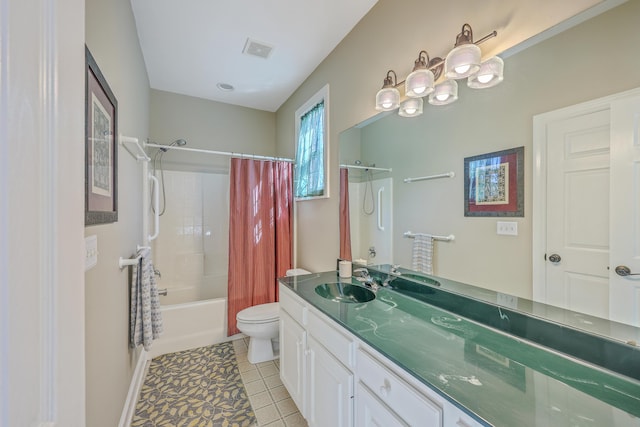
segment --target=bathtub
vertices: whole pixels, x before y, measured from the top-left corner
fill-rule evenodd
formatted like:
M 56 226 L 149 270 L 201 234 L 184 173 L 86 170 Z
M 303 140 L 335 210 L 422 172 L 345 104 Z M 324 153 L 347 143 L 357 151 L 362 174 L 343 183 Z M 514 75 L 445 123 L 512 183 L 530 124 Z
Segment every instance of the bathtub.
M 160 355 L 214 344 L 234 339 L 243 335 L 227 337 L 227 309 L 226 286 L 222 289 L 219 285 L 212 290 L 197 286 L 191 287 L 168 287 L 168 295 L 160 297 L 161 308 L 164 330 L 160 338 L 154 341 L 149 353 L 152 358 Z M 209 299 L 197 300 L 202 297 L 204 291 Z

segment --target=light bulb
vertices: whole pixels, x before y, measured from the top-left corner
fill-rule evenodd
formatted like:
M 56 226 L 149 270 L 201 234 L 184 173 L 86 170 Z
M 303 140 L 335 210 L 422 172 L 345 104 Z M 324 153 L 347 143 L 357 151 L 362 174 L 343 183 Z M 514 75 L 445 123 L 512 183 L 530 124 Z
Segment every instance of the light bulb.
M 389 101 L 385 102 L 382 105 L 385 109 L 390 108 L 394 104 L 391 102 L 387 102 Z
M 426 86 L 421 86 L 419 87 L 415 87 L 413 90 L 414 93 L 417 94 L 421 94 L 425 92 L 426 88 Z
M 441 93 L 437 95 L 436 96 L 437 100 L 440 101 L 444 101 L 448 99 L 450 95 L 446 93 Z
M 470 64 L 466 64 L 455 67 L 455 69 L 456 73 L 461 74 L 461 75 L 466 73 L 470 68 Z
M 410 115 L 416 114 L 414 113 L 418 110 L 415 108 L 409 107 L 411 108 L 407 108 L 406 107 L 405 112 Z
M 469 77 L 467 83 L 468 86 L 475 89 L 480 89 L 492 87 L 503 81 L 503 73 L 504 63 L 502 59 L 496 56 L 484 61 L 481 65 L 480 69 L 476 74 Z
M 492 74 L 486 74 L 482 75 L 478 75 L 477 78 L 477 79 L 480 83 L 485 84 L 491 81 L 494 77 L 494 75 Z

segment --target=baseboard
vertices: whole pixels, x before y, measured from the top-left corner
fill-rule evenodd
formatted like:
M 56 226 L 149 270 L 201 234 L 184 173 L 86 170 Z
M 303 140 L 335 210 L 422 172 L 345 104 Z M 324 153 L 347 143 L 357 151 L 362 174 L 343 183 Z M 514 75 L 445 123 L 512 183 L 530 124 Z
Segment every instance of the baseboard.
M 130 427 L 134 415 L 138 397 L 143 384 L 148 366 L 151 358 L 148 352 L 141 348 L 141 350 L 130 385 L 119 424 L 118 427 Z

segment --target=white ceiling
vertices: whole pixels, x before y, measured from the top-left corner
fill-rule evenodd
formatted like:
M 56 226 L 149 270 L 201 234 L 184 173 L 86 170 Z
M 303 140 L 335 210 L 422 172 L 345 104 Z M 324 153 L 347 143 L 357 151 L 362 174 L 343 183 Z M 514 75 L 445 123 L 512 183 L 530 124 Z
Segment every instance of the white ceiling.
M 376 0 L 131 0 L 142 50 L 152 88 L 182 94 L 268 111 L 276 111 L 373 6 Z M 498 29 L 502 47 L 509 48 L 597 4 L 620 3 L 622 0 L 482 0 L 450 0 L 444 1 L 423 0 L 433 2 L 439 27 L 445 20 L 447 28 L 459 28 L 463 20 L 472 24 L 477 21 L 495 23 L 490 27 Z M 267 59 L 243 54 L 248 38 L 273 48 Z M 450 45 L 456 34 L 425 34 L 433 45 L 443 44 L 434 40 L 441 37 Z M 225 92 L 217 87 L 218 82 L 234 85 L 235 91 Z M 506 27 L 512 29 L 506 33 L 499 31 Z

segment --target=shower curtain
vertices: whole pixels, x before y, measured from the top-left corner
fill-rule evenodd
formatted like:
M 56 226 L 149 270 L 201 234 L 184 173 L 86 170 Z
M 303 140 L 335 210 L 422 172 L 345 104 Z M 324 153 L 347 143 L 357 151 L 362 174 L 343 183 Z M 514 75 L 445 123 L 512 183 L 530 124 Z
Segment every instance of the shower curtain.
M 349 191 L 348 168 L 340 168 L 340 202 L 339 206 L 340 216 L 339 222 L 340 230 L 340 258 L 346 260 L 351 260 L 352 258 L 350 225 L 349 204 Z
M 228 284 L 228 337 L 239 333 L 236 324 L 236 316 L 239 311 L 250 306 L 278 301 L 277 277 L 283 277 L 292 264 L 292 202 L 292 163 L 277 161 L 263 161 L 233 158 L 231 162 L 230 176 L 229 255 Z

